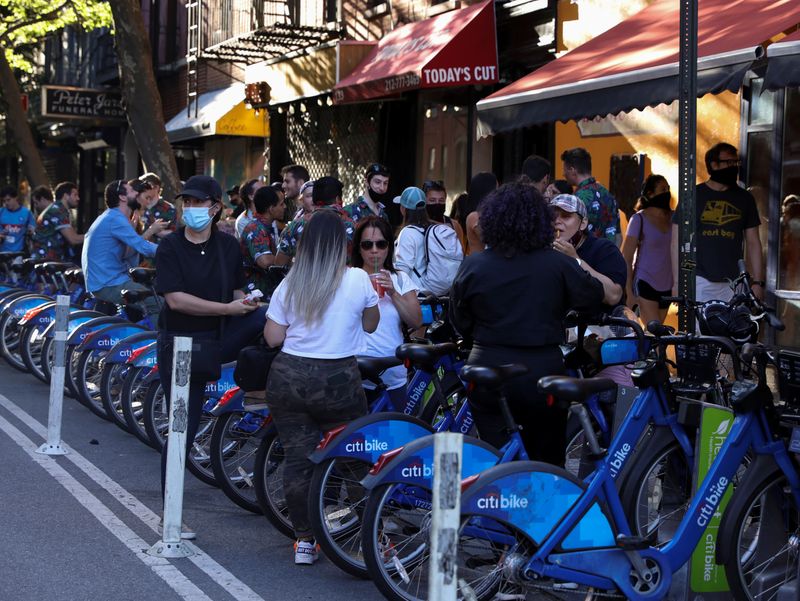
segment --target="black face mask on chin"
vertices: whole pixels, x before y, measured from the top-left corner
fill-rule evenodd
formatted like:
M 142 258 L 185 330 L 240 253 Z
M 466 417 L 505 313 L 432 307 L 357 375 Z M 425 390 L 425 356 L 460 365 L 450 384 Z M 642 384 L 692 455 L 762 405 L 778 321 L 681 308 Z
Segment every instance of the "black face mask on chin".
M 710 179 L 715 182 L 730 187 L 732 187 L 737 185 L 739 173 L 739 168 L 736 166 L 731 166 L 716 170 L 710 170 Z
M 390 195 L 388 190 L 383 193 L 379 193 L 374 190 L 370 187 L 368 190 L 369 197 L 376 203 L 386 204 L 387 201 L 390 200 Z
M 428 217 L 434 221 L 439 222 L 444 222 L 445 210 L 446 205 L 442 203 L 438 203 L 434 204 L 426 204 L 426 210 Z
M 671 201 L 671 192 L 663 192 L 665 193 L 658 194 L 646 199 L 645 203 L 644 203 L 646 207 L 653 207 L 666 210 L 671 210 L 670 200 Z

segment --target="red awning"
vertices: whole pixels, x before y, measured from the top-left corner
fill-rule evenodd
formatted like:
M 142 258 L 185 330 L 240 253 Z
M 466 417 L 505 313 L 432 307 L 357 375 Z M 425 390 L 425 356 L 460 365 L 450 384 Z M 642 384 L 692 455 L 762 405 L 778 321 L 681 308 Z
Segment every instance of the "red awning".
M 485 135 L 539 123 L 604 115 L 674 101 L 678 96 L 679 23 L 679 0 L 659 0 L 611 29 L 493 94 L 478 103 L 479 131 Z M 755 60 L 763 55 L 762 43 L 800 23 L 800 2 L 796 0 L 699 0 L 698 30 L 698 95 L 739 89 L 744 75 Z
M 487 0 L 466 8 L 449 12 L 439 16 L 398 27 L 380 40 L 376 47 L 354 71 L 335 86 L 333 96 L 335 103 L 360 101 L 391 96 L 407 90 L 493 83 L 498 82 L 498 67 L 494 4 L 493 0 Z

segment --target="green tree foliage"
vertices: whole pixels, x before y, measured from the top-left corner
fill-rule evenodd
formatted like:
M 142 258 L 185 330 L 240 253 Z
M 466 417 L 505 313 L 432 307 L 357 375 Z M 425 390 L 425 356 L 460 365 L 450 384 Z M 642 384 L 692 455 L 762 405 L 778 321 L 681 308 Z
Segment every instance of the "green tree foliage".
M 0 0 L 0 44 L 12 69 L 18 69 L 30 73 L 33 69 L 27 49 L 41 41 L 47 36 L 69 26 L 77 26 L 89 31 L 99 27 L 111 27 L 113 20 L 110 6 L 106 1 L 94 0 Z

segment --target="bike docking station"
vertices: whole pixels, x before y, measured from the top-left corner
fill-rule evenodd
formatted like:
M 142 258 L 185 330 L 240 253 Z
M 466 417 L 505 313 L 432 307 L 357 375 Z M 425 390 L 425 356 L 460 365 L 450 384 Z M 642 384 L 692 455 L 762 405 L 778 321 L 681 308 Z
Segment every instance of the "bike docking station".
M 69 319 L 70 297 L 66 295 L 58 295 L 56 299 L 54 335 L 54 354 L 50 385 L 48 420 L 47 442 L 40 446 L 36 452 L 42 454 L 53 456 L 67 455 L 67 451 L 62 446 L 61 435 L 66 357 L 66 344 Z
M 428 601 L 455 601 L 457 597 L 457 547 L 460 522 L 460 499 L 463 438 L 461 433 L 442 432 L 434 434 L 434 463 L 430 548 Z
M 182 518 L 182 507 L 184 488 L 189 389 L 191 369 L 191 358 L 192 338 L 175 336 L 173 346 L 170 405 L 168 432 L 168 441 L 162 529 L 162 538 L 145 552 L 149 555 L 164 558 L 180 558 L 192 556 L 196 553 L 181 541 Z

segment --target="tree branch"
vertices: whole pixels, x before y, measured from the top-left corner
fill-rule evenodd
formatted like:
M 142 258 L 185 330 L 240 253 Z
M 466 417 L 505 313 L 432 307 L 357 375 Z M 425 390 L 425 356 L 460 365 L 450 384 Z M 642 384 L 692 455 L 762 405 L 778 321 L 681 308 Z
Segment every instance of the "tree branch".
M 62 11 L 73 3 L 72 0 L 64 0 L 63 3 L 49 12 L 38 15 L 34 18 L 28 19 L 30 20 L 19 21 L 7 28 L 0 36 L 0 41 L 4 42 L 8 40 L 10 34 L 17 30 L 21 29 L 25 27 L 46 21 L 53 20 L 59 16 Z

